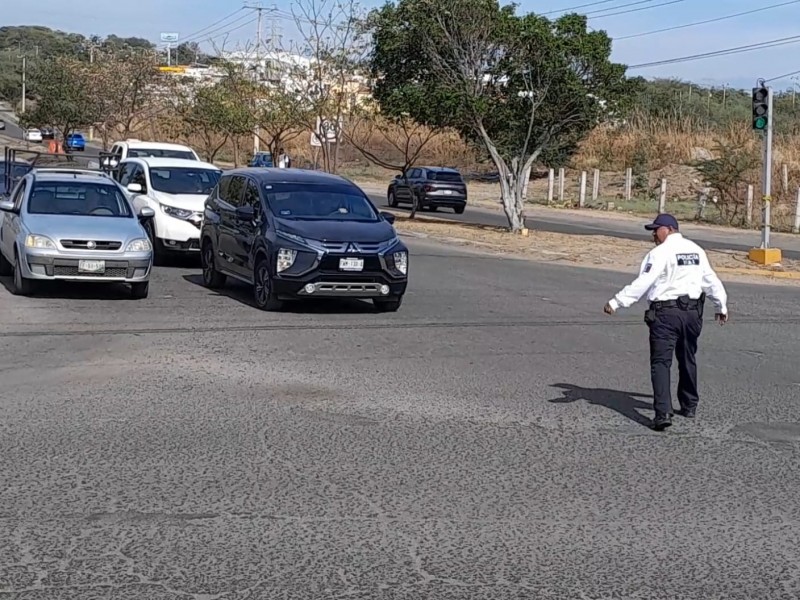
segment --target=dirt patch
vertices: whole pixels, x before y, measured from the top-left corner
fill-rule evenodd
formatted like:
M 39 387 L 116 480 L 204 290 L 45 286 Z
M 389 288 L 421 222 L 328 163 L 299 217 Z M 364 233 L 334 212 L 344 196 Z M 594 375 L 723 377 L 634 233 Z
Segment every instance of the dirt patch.
M 629 240 L 602 236 L 585 236 L 536 231 L 531 231 L 528 237 L 511 234 L 499 227 L 456 223 L 425 216 L 410 221 L 406 215 L 398 214 L 395 225 L 399 232 L 421 235 L 434 240 L 479 249 L 498 254 L 523 258 L 536 261 L 635 273 L 639 268 L 641 261 L 653 246 L 649 242 Z M 800 261 L 787 259 L 778 267 L 764 268 L 749 261 L 746 253 L 729 250 L 707 250 L 708 257 L 715 270 L 729 280 L 777 284 L 800 285 Z

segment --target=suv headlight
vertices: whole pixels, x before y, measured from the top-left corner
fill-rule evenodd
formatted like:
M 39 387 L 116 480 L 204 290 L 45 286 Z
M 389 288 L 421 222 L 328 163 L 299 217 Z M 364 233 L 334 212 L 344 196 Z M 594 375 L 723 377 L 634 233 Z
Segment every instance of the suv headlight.
M 151 251 L 152 247 L 149 239 L 145 238 L 141 238 L 132 240 L 126 247 L 126 252 L 146 252 Z
M 297 256 L 297 251 L 292 249 L 280 248 L 278 252 L 276 268 L 278 273 L 284 271 L 292 266 Z
M 393 259 L 395 267 L 398 271 L 404 275 L 406 275 L 408 270 L 408 254 L 404 251 L 392 253 Z
M 26 237 L 25 241 L 25 245 L 27 248 L 42 249 L 56 249 L 55 243 L 49 238 L 44 236 L 31 234 Z
M 161 204 L 162 211 L 166 214 L 173 217 L 184 220 L 188 220 L 194 213 L 194 211 L 174 207 L 167 205 Z

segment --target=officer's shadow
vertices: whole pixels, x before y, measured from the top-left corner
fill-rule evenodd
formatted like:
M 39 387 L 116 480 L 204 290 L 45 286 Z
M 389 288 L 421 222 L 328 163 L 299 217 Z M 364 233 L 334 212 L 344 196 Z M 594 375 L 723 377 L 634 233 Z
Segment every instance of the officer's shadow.
M 590 404 L 604 407 L 614 411 L 627 418 L 643 426 L 650 427 L 652 420 L 640 414 L 639 410 L 653 411 L 652 403 L 646 403 L 636 398 L 652 398 L 652 395 L 634 393 L 602 388 L 583 388 L 574 384 L 560 383 L 550 386 L 562 390 L 563 397 L 548 400 L 553 403 L 571 403 L 581 400 L 586 401 Z

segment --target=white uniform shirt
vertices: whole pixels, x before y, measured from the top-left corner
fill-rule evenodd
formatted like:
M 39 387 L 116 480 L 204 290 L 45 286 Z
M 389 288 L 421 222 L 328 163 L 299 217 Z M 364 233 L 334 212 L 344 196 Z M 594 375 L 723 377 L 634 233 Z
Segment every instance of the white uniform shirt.
M 704 291 L 716 306 L 716 313 L 727 315 L 727 295 L 724 286 L 712 268 L 704 250 L 695 243 L 685 238 L 679 233 L 671 233 L 663 243 L 651 250 L 642 262 L 639 275 L 633 282 L 621 290 L 609 303 L 614 311 L 629 307 L 638 301 L 646 294 L 648 302 L 673 300 L 687 294 L 691 299 L 698 299 Z

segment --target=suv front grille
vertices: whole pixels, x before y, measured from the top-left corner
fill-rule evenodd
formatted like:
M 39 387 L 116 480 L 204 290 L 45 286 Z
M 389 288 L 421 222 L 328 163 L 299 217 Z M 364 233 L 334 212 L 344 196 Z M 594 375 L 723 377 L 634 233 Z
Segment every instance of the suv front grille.
M 381 243 L 347 242 L 327 242 L 322 242 L 322 246 L 329 252 L 346 254 L 371 253 L 377 253 L 381 247 Z M 351 249 L 349 253 L 347 249 Z
M 118 250 L 122 247 L 122 242 L 116 241 L 108 241 L 90 240 L 95 245 L 92 247 L 89 246 L 89 240 L 60 240 L 61 245 L 66 249 L 96 250 L 101 251 L 111 251 Z

